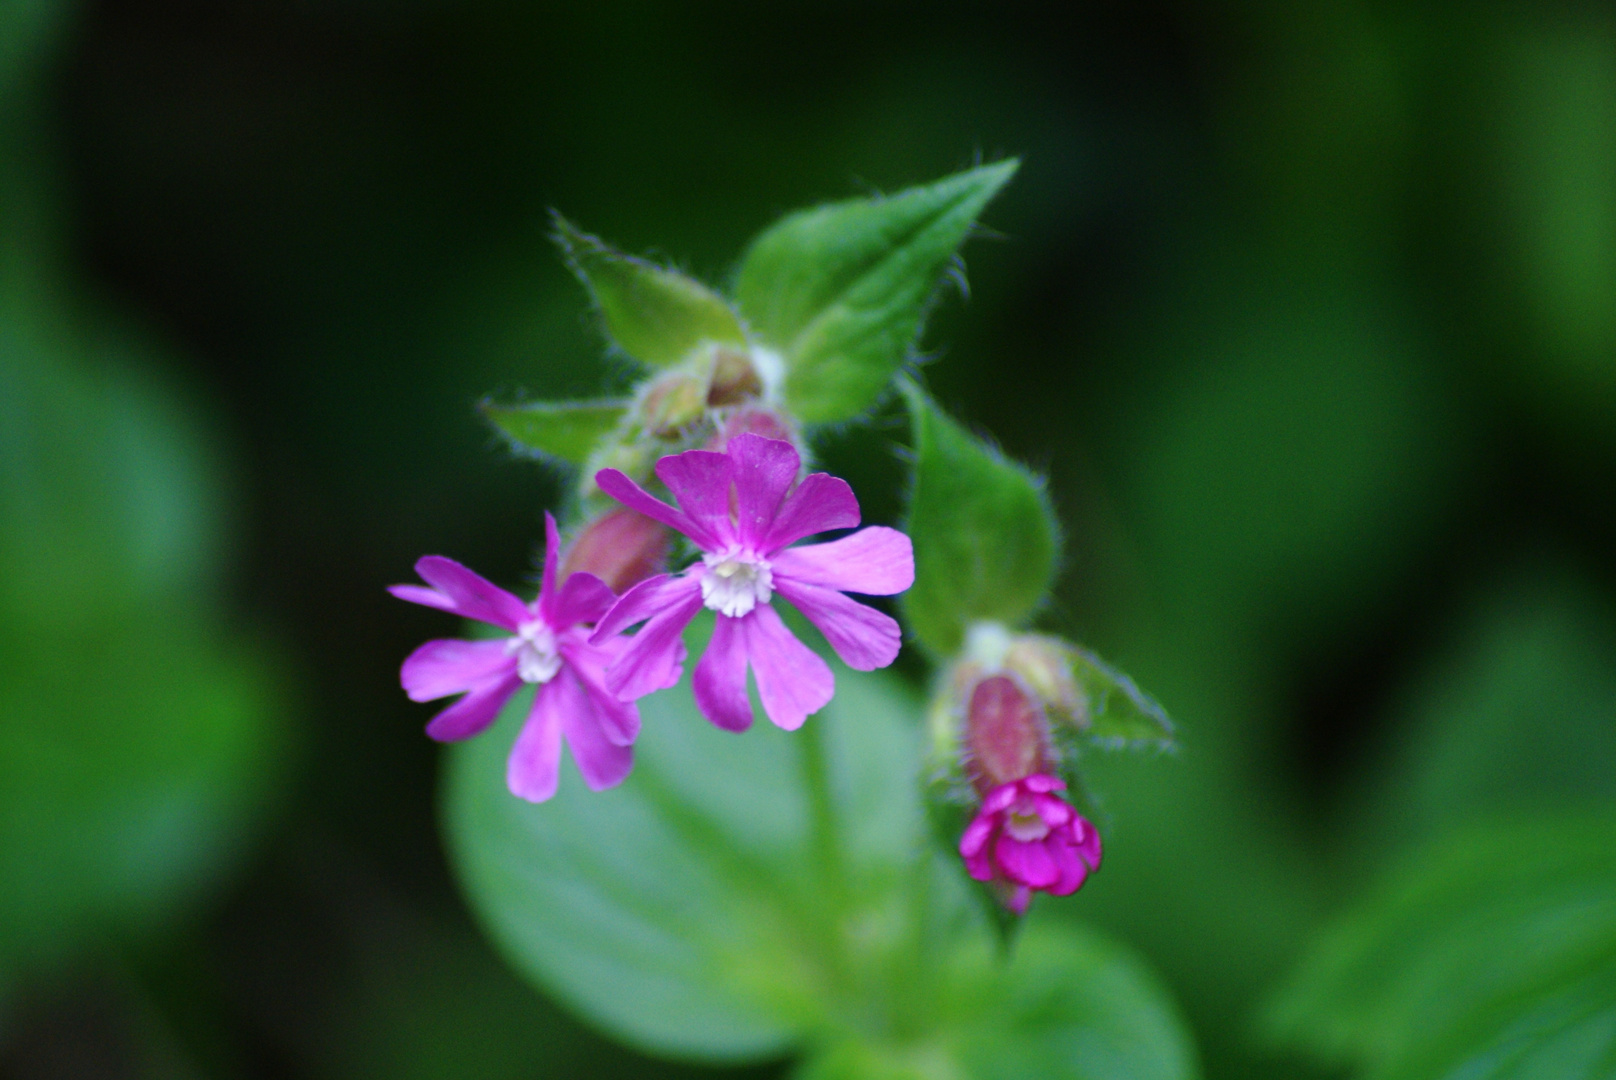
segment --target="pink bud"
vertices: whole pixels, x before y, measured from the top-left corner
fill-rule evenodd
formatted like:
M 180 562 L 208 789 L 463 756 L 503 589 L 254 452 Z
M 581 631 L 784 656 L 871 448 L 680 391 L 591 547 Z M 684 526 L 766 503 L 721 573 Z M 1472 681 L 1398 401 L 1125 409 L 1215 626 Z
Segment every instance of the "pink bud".
M 592 573 L 620 595 L 639 582 L 664 571 L 670 547 L 669 531 L 666 527 L 637 511 L 622 508 L 608 512 L 589 523 L 573 541 L 564 558 L 560 578 L 564 581 L 575 572 Z
M 738 410 L 724 420 L 718 432 L 708 444 L 707 449 L 723 452 L 731 439 L 743 434 L 753 434 L 764 438 L 781 440 L 798 447 L 798 439 L 787 423 L 773 411 L 759 407 L 746 407 Z
M 966 711 L 964 729 L 967 772 L 979 795 L 985 798 L 988 791 L 1036 773 L 1049 771 L 1052 756 L 1047 725 L 1042 708 L 1014 677 L 1005 673 L 981 678 L 971 691 Z

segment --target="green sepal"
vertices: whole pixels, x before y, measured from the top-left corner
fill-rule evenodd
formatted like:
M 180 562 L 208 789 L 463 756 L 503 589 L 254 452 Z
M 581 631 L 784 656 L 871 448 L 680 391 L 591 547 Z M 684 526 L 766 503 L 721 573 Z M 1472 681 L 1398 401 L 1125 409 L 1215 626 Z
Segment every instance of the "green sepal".
M 582 466 L 607 437 L 616 430 L 631 404 L 627 399 L 601 399 L 592 401 L 538 402 L 504 406 L 485 399 L 479 406 L 483 414 L 510 442 L 514 449 Z
M 859 198 L 792 213 L 755 239 L 743 259 L 734 288 L 737 304 L 761 342 L 780 352 L 786 363 L 784 402 L 796 416 L 809 423 L 842 421 L 871 408 L 911 353 L 929 301 L 983 208 L 1016 171 L 1019 163 L 1013 159 L 969 170 L 886 197 Z
M 1176 730 L 1161 705 L 1138 688 L 1132 679 L 1082 647 L 1067 645 L 1067 654 L 1070 673 L 1087 710 L 1083 731 L 1090 743 L 1109 749 L 1177 749 Z
M 1059 527 L 1041 478 L 969 433 L 944 414 L 911 379 L 898 383 L 906 398 L 913 423 L 914 476 L 906 530 L 914 545 L 916 572 L 914 586 L 903 595 L 904 615 L 920 643 L 937 656 L 950 656 L 960 652 L 968 625 L 989 620 L 1013 627 L 1024 624 L 1045 599 L 1054 581 L 1060 544 Z
M 560 215 L 555 215 L 555 237 L 573 270 L 590 290 L 611 339 L 631 358 L 654 367 L 669 367 L 685 359 L 703 343 L 712 342 L 744 348 L 747 342 L 742 325 L 728 303 L 713 290 L 687 275 L 617 251 L 593 235 L 583 233 Z

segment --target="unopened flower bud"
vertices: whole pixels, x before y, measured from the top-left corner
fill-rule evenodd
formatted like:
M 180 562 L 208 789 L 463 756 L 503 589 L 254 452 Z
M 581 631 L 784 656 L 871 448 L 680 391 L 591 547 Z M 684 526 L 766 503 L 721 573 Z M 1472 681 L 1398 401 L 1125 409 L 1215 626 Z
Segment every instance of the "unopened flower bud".
M 635 584 L 664 570 L 670 548 L 670 536 L 667 527 L 636 511 L 621 507 L 606 513 L 586 525 L 568 548 L 562 564 L 560 579 L 564 581 L 575 572 L 592 573 L 619 595 Z
M 706 399 L 707 406 L 713 408 L 735 406 L 762 397 L 764 390 L 763 380 L 747 352 L 719 346 L 714 352 Z
M 765 438 L 782 440 L 800 446 L 799 440 L 784 419 L 774 411 L 759 407 L 746 407 L 736 411 L 726 418 L 706 448 L 721 452 L 725 450 L 730 440 L 742 434 L 754 434 Z
M 1053 721 L 1071 724 L 1080 730 L 1086 729 L 1090 722 L 1087 700 L 1073 676 L 1071 662 L 1071 647 L 1057 638 L 1029 634 L 1014 637 L 1005 653 L 1003 667 L 1019 676 L 1038 698 Z
M 676 438 L 689 427 L 706 417 L 707 389 L 704 379 L 686 372 L 673 372 L 651 382 L 645 389 L 640 399 L 639 408 L 641 423 L 645 430 L 659 438 L 668 439 Z
M 1037 701 L 1011 674 L 995 674 L 980 679 L 971 690 L 965 710 L 964 741 L 966 773 L 981 796 L 1000 786 L 1049 769 L 1052 755 L 1046 719 Z

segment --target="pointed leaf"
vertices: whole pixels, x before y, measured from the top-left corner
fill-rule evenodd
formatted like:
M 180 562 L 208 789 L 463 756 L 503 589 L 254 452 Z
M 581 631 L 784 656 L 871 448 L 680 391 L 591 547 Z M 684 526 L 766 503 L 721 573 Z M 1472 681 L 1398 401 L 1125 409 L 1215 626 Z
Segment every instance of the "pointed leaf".
M 1115 748 L 1148 748 L 1171 749 L 1176 745 L 1175 730 L 1165 711 L 1157 702 L 1138 688 L 1131 678 L 1107 664 L 1094 654 L 1080 647 L 1069 645 L 1067 650 L 1071 674 L 1087 707 L 1086 734 L 1091 741 L 1103 746 Z
M 793 213 L 758 237 L 745 255 L 736 281 L 736 301 L 755 333 L 786 360 L 785 400 L 789 408 L 805 422 L 845 420 L 871 407 L 906 360 L 920 331 L 926 307 L 982 209 L 1015 172 L 1018 162 L 1010 160 L 967 171 L 887 197 L 854 199 Z
M 602 441 L 616 429 L 630 404 L 626 399 L 604 399 L 589 401 L 538 402 L 516 405 L 500 405 L 487 400 L 480 404 L 481 411 L 517 450 L 542 455 L 582 467 Z
M 725 300 L 702 283 L 681 273 L 617 251 L 596 237 L 582 232 L 557 214 L 555 235 L 570 265 L 591 291 L 612 340 L 630 357 L 650 366 L 666 367 L 682 361 L 705 342 L 743 347 L 747 344 L 741 324 Z
M 914 544 L 916 571 L 915 585 L 903 596 L 903 610 L 916 637 L 937 656 L 950 656 L 960 651 L 967 626 L 977 621 L 995 621 L 1014 628 L 1026 622 L 1045 598 L 1053 582 L 1059 548 L 1059 526 L 1039 477 L 966 431 L 946 415 L 911 381 L 901 382 L 913 421 L 914 479 L 906 529 Z

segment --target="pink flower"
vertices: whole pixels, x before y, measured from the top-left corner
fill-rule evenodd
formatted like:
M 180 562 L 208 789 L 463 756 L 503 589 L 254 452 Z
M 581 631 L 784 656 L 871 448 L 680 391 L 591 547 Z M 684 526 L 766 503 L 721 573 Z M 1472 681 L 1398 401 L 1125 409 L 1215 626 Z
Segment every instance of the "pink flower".
M 606 687 L 628 701 L 678 682 L 684 659 L 681 631 L 704 605 L 717 614 L 713 637 L 693 676 L 697 707 L 717 726 L 739 732 L 753 720 L 747 689 L 747 668 L 752 670 L 765 712 L 781 729 L 794 730 L 832 698 L 835 684 L 829 666 L 788 631 L 770 602 L 775 594 L 791 602 L 824 636 L 843 661 L 856 670 L 873 670 L 890 664 L 900 650 L 901 630 L 893 619 L 842 594 L 891 595 L 909 588 L 914 578 L 913 548 L 904 533 L 874 526 L 828 543 L 789 548 L 794 542 L 817 532 L 855 527 L 860 519 L 858 503 L 846 482 L 820 472 L 797 481 L 800 457 L 790 443 L 747 433 L 730 439 L 724 452 L 693 450 L 660 459 L 655 472 L 679 502 L 678 510 L 656 499 L 616 469 L 601 470 L 596 477 L 598 488 L 622 504 L 683 533 L 702 551 L 702 559 L 680 574 L 652 577 L 628 591 L 599 623 L 591 641 L 601 642 L 637 623 L 646 622 L 606 673 Z
M 388 589 L 395 597 L 500 627 L 515 636 L 491 640 L 440 639 L 427 642 L 408 657 L 401 670 L 401 682 L 412 701 L 427 701 L 462 693 L 466 695 L 433 718 L 425 730 L 439 741 L 456 741 L 476 735 L 489 726 L 505 703 L 525 683 L 537 685 L 532 707 L 508 759 L 507 782 L 512 793 L 535 803 L 549 799 L 556 791 L 563 736 L 587 785 L 594 791 L 609 788 L 623 780 L 632 767 L 632 744 L 641 726 L 637 708 L 605 691 L 604 670 L 623 650 L 625 642 L 590 643 L 585 625 L 600 618 L 616 600 L 608 586 L 589 573 L 573 573 L 558 590 L 559 535 L 554 518 L 546 513 L 547 545 L 541 592 L 530 605 L 448 558 L 429 555 L 416 563 L 416 571 L 431 587 L 400 585 Z
M 1065 783 L 1056 777 L 1040 773 L 1000 785 L 987 795 L 978 813 L 961 837 L 960 852 L 972 877 L 980 881 L 1000 880 L 1013 888 L 1007 903 L 1017 914 L 1025 913 L 1032 891 L 1046 891 L 1054 895 L 1067 895 L 1079 889 L 1090 871 L 1099 868 L 1102 845 L 1096 829 L 1053 792 L 1065 789 Z

